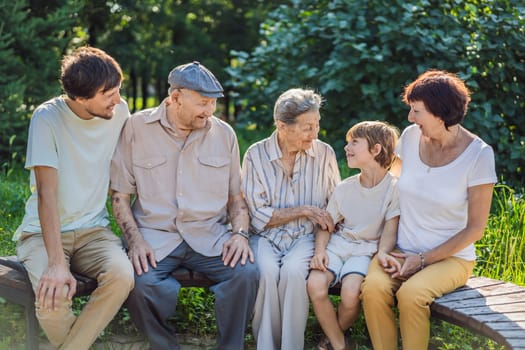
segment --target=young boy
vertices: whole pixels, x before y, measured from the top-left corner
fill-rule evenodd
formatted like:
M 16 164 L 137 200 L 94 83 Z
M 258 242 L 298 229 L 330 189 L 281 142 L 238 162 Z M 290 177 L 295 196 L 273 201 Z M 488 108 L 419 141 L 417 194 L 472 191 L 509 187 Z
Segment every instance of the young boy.
M 346 133 L 347 144 L 345 148 L 348 167 L 361 170 L 359 174 L 349 177 L 337 186 L 329 201 L 327 209 L 335 223 L 339 223 L 334 234 L 321 230 L 317 233 L 315 244 L 315 253 L 310 263 L 311 271 L 307 282 L 308 292 L 317 318 L 326 336 L 318 345 L 317 349 L 347 349 L 344 333 L 357 319 L 360 309 L 360 286 L 367 273 L 370 260 L 374 254 L 387 255 L 387 250 L 383 251 L 382 247 L 391 247 L 395 242 L 400 211 L 396 184 L 397 178 L 387 172 L 394 159 L 394 150 L 398 137 L 397 129 L 381 121 L 365 121 L 355 125 Z M 341 280 L 341 300 L 336 314 L 328 296 L 328 288 Z

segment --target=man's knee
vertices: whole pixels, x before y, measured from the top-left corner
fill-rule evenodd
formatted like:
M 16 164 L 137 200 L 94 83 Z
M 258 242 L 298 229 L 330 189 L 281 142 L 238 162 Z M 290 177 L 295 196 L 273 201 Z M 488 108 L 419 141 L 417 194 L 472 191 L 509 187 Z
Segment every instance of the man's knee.
M 126 260 L 118 260 L 108 264 L 108 268 L 98 277 L 98 283 L 101 284 L 107 283 L 108 284 L 114 284 L 118 285 L 120 290 L 125 290 L 129 292 L 133 289 L 135 283 L 135 279 L 133 267 L 127 258 Z

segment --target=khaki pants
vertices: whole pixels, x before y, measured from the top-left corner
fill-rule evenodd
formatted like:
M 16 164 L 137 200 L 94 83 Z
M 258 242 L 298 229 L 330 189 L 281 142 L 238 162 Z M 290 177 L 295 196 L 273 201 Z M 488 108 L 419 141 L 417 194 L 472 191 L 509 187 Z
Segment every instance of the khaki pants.
M 361 296 L 367 326 L 374 350 L 398 350 L 398 335 L 395 320 L 395 314 L 392 308 L 397 300 L 401 336 L 403 349 L 408 350 L 426 350 L 428 346 L 430 333 L 430 305 L 434 299 L 463 286 L 472 273 L 475 262 L 452 257 L 431 265 L 413 275 L 407 280 L 393 279 L 385 273 L 375 257 L 371 262 L 368 274 L 363 282 L 361 290 Z
M 67 289 L 55 310 L 47 310 L 39 307 L 38 302 L 35 302 L 37 319 L 52 345 L 60 349 L 87 350 L 95 341 L 99 334 L 112 319 L 126 299 L 134 283 L 133 268 L 122 248 L 121 240 L 105 227 L 94 228 L 71 231 L 62 233 L 62 244 L 66 259 L 70 266 L 71 270 L 97 280 L 98 286 L 81 312 L 79 316 L 74 315 L 71 308 L 71 302 L 66 299 Z M 47 254 L 42 235 L 23 232 L 17 247 L 18 258 L 24 265 L 28 272 L 34 292 L 40 279 L 47 268 Z

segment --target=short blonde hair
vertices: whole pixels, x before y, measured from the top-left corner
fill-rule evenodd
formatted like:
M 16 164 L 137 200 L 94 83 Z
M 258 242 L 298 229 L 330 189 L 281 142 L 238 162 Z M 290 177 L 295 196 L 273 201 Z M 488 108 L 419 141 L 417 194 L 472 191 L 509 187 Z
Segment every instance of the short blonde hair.
M 349 129 L 346 135 L 347 143 L 350 139 L 363 138 L 367 140 L 368 145 L 370 152 L 376 143 L 382 147 L 380 153 L 374 159 L 383 167 L 387 169 L 391 166 L 395 158 L 394 150 L 396 146 L 399 135 L 399 130 L 386 122 L 378 121 L 364 121 L 356 124 Z

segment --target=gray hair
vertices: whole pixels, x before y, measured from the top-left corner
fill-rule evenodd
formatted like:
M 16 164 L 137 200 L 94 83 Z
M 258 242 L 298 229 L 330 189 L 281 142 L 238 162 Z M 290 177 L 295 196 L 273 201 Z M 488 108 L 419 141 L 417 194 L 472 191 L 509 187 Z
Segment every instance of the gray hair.
M 321 96 L 312 90 L 295 88 L 286 91 L 279 96 L 274 107 L 274 122 L 281 121 L 286 124 L 295 124 L 297 116 L 310 111 L 319 111 L 323 101 Z

